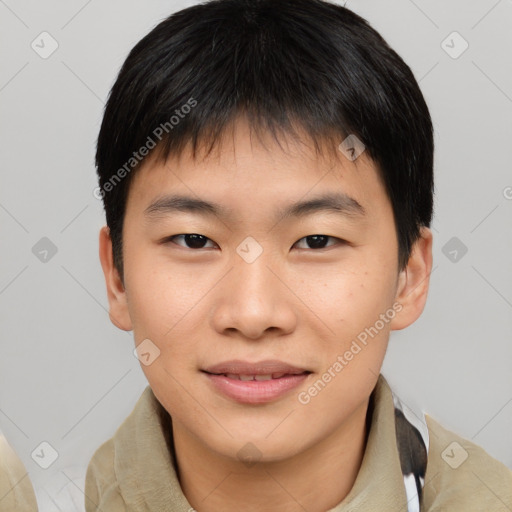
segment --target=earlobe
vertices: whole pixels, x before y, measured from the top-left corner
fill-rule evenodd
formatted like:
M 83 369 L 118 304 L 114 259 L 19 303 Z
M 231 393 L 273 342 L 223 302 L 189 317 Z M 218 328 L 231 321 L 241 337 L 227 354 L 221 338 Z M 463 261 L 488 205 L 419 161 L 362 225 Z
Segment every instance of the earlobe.
M 430 229 L 426 227 L 421 228 L 420 236 L 413 246 L 409 260 L 406 268 L 401 271 L 398 280 L 397 289 L 395 301 L 401 304 L 402 308 L 392 321 L 391 326 L 391 330 L 399 330 L 409 326 L 417 320 L 421 314 L 426 303 L 428 292 L 430 276 L 432 269 L 432 233 Z
M 99 256 L 104 275 L 109 305 L 109 316 L 112 323 L 121 330 L 129 331 L 133 328 L 127 305 L 126 292 L 118 271 L 113 262 L 112 243 L 109 228 L 105 226 L 101 228 L 99 235 Z

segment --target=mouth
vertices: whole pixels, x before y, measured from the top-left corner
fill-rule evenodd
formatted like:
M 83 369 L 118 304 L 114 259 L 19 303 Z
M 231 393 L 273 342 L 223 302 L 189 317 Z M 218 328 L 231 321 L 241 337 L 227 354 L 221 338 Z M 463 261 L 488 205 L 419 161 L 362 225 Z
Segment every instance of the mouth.
M 245 381 L 266 381 L 278 379 L 285 377 L 301 375 L 306 375 L 312 372 L 306 371 L 298 373 L 285 373 L 281 372 L 269 374 L 246 374 L 224 373 L 213 373 L 205 371 L 206 374 L 212 375 L 223 376 L 231 379 Z
M 284 396 L 302 383 L 308 378 L 312 371 L 276 360 L 251 363 L 237 360 L 218 364 L 201 370 L 213 387 L 216 392 L 237 402 L 248 404 L 261 404 L 274 401 Z
M 278 360 L 266 360 L 253 363 L 241 360 L 231 360 L 209 366 L 201 371 L 216 375 L 230 375 L 246 377 L 262 377 L 279 378 L 285 375 L 297 375 L 307 372 L 311 373 L 307 369 Z M 255 380 L 253 379 L 244 379 L 247 380 Z M 264 380 L 270 380 L 268 378 Z

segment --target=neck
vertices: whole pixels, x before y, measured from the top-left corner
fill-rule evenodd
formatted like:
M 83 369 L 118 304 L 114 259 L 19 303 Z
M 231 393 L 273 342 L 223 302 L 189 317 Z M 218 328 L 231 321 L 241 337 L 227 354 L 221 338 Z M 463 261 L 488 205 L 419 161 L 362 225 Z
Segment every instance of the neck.
M 261 461 L 249 466 L 236 459 L 228 458 L 212 450 L 199 440 L 191 435 L 183 425 L 173 422 L 172 429 L 180 485 L 189 503 L 199 512 L 239 512 L 241 508 L 248 511 L 283 512 L 323 512 L 336 506 L 347 496 L 355 481 L 361 465 L 365 449 L 369 425 L 367 421 L 368 403 L 367 399 L 345 422 L 328 436 L 298 454 L 283 460 L 267 462 Z

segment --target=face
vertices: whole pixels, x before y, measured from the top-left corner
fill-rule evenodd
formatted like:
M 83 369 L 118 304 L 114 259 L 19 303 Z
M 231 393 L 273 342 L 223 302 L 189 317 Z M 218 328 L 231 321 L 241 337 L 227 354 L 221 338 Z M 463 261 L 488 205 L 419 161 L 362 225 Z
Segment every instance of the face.
M 238 122 L 233 137 L 225 137 L 218 153 L 194 160 L 188 151 L 163 163 L 149 159 L 133 178 L 127 202 L 123 233 L 124 289 L 115 276 L 107 230 L 100 237 L 100 253 L 108 287 L 112 321 L 121 328 L 134 331 L 135 344 L 145 347 L 141 366 L 157 398 L 172 416 L 175 428 L 180 428 L 215 452 L 234 459 L 248 442 L 254 444 L 262 460 L 282 460 L 307 449 L 349 423 L 352 416 L 365 405 L 378 377 L 387 346 L 390 330 L 404 328 L 420 315 L 424 303 L 429 266 L 429 240 L 416 248 L 408 271 L 398 272 L 398 247 L 392 208 L 374 164 L 363 154 L 352 162 L 340 152 L 338 159 L 316 156 L 311 149 L 288 138 L 284 151 L 269 138 L 262 147 L 244 122 Z

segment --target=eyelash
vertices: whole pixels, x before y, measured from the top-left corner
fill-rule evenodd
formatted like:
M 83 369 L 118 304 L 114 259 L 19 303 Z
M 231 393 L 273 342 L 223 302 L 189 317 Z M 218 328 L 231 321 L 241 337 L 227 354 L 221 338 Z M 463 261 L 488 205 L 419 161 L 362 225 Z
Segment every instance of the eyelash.
M 327 235 L 317 234 L 313 235 L 309 235 L 300 239 L 296 242 L 295 242 L 294 246 L 298 243 L 309 238 L 314 237 L 322 237 L 338 241 L 338 244 L 332 244 L 325 247 L 318 248 L 309 250 L 319 251 L 337 245 L 345 245 L 349 243 L 344 240 L 336 237 Z M 177 244 L 173 240 L 178 237 L 183 237 L 193 235 L 195 235 L 209 241 L 214 242 L 203 235 L 196 233 L 187 233 L 185 234 L 180 234 L 171 236 L 164 239 L 164 243 L 174 243 L 179 246 L 183 248 L 193 250 L 193 251 L 198 250 L 206 248 L 204 247 L 196 248 L 192 248 Z

